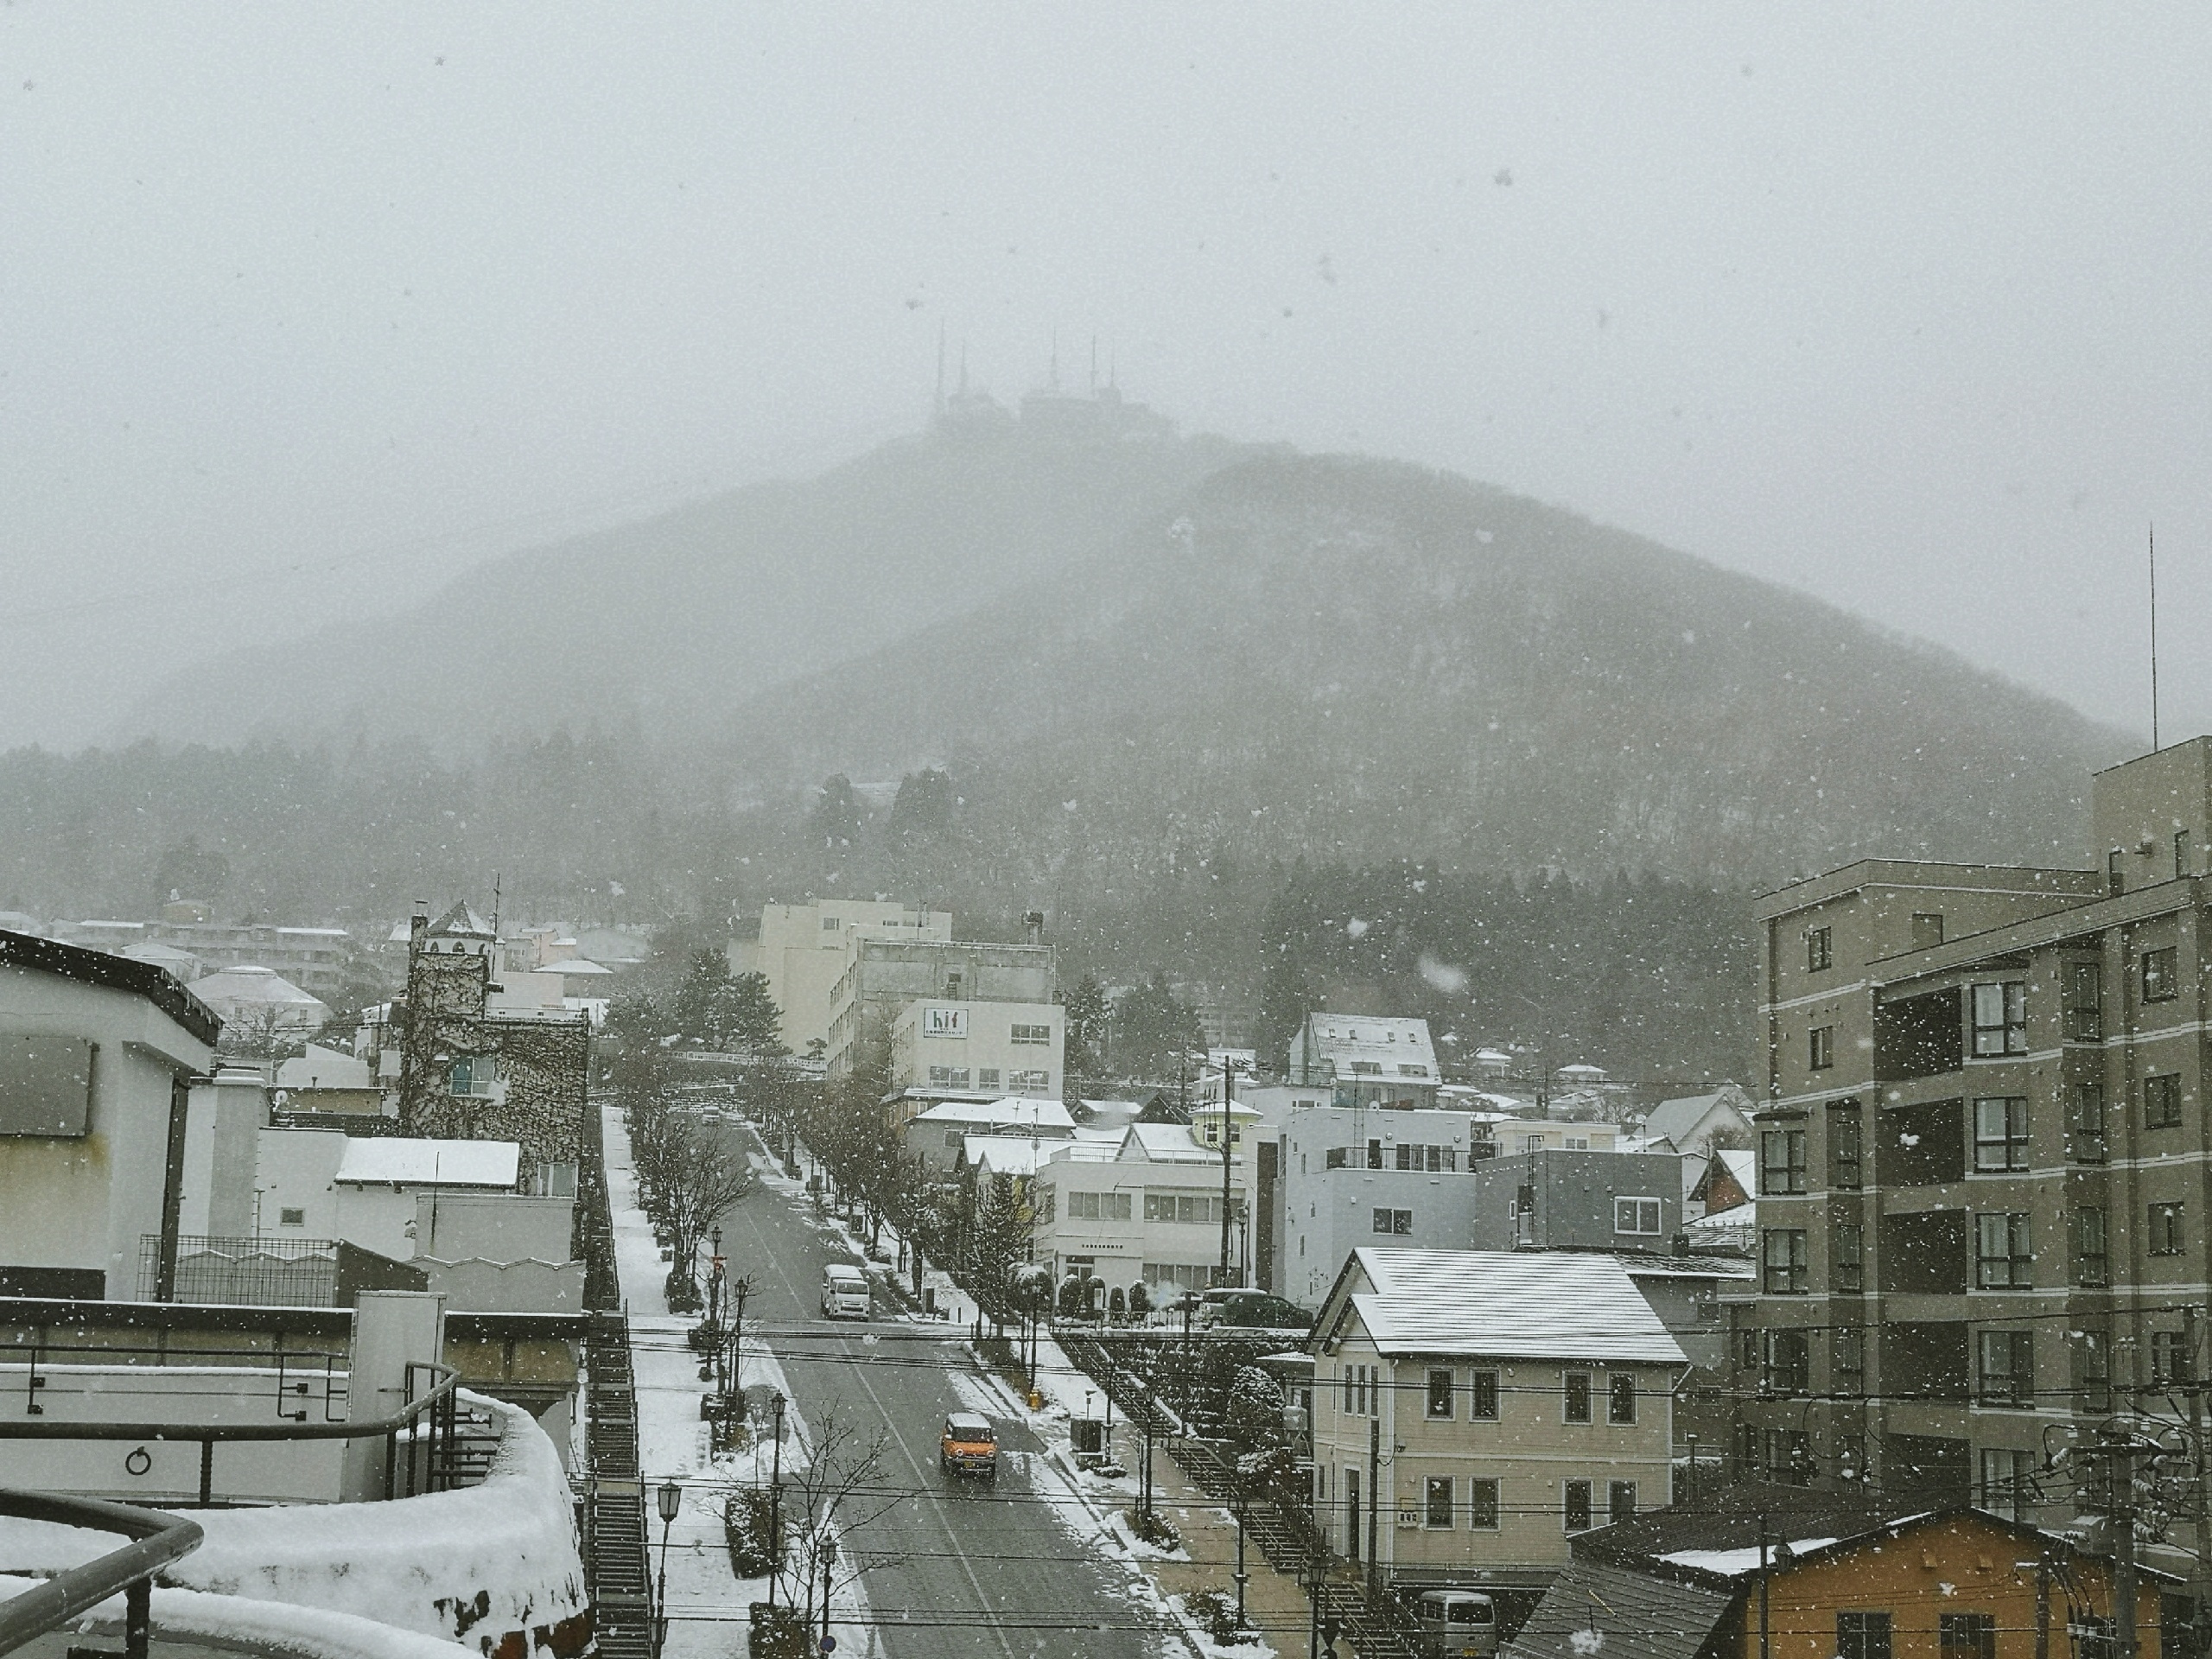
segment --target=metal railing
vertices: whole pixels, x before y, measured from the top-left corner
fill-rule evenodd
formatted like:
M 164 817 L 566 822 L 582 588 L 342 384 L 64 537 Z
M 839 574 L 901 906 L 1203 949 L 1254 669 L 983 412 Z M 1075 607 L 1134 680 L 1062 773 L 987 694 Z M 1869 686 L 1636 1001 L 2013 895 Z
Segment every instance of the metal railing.
M 63 1573 L 0 1604 L 0 1656 L 14 1651 L 122 1591 L 126 1595 L 125 1653 L 129 1659 L 146 1659 L 150 1635 L 151 1575 L 199 1547 L 205 1535 L 197 1522 L 124 1503 L 41 1492 L 0 1489 L 0 1515 L 120 1534 L 132 1541 L 125 1546 Z
M 462 1456 L 455 1408 L 460 1375 L 453 1367 L 432 1362 L 413 1362 L 405 1370 L 410 1402 L 397 1411 L 375 1419 L 216 1425 L 172 1421 L 50 1421 L 43 1417 L 24 1420 L 0 1419 L 0 1440 L 129 1440 L 198 1444 L 200 1450 L 198 1503 L 204 1508 L 213 1504 L 213 1453 L 217 1443 L 385 1439 L 386 1497 L 411 1497 L 448 1486 Z M 419 1380 L 427 1374 L 432 1384 L 419 1398 L 413 1394 Z

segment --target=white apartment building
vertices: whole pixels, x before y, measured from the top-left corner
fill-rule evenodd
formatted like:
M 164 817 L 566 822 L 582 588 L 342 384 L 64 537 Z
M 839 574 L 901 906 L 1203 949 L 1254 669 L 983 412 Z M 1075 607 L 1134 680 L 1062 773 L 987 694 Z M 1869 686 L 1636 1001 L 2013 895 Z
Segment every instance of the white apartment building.
M 732 942 L 728 952 L 733 973 L 761 972 L 766 978 L 769 995 L 781 1013 L 780 1039 L 796 1054 L 804 1056 L 812 1040 L 829 1041 L 832 1016 L 832 991 L 845 971 L 848 941 L 857 936 L 950 942 L 953 934 L 950 912 L 915 909 L 892 903 L 839 899 L 795 905 L 764 905 L 758 938 Z
M 969 1092 L 1059 1099 L 1064 1074 L 1065 1012 L 1053 1003 L 952 1001 L 934 999 L 909 1003 L 891 1027 L 891 1086 L 894 1091 Z
M 1334 1554 L 1376 1566 L 1385 1580 L 1446 1581 L 1486 1568 L 1561 1566 L 1575 1534 L 1670 1503 L 1673 1393 L 1688 1358 L 1618 1259 L 1603 1254 L 1360 1249 L 1347 1261 L 1325 1300 L 1313 1335 L 1315 1510 Z
M 1086 1140 L 1058 1145 L 1037 1166 L 1032 1184 L 1034 1260 L 1050 1264 L 1055 1283 L 1070 1274 L 1122 1286 L 1141 1281 L 1157 1294 L 1206 1287 L 1218 1282 L 1223 1189 L 1220 1157 L 1180 1125 L 1135 1124 L 1115 1147 Z M 1242 1220 L 1246 1190 L 1242 1159 L 1230 1170 L 1232 1281 L 1249 1248 Z
M 888 1039 L 892 1027 L 910 1005 L 921 1001 L 956 1004 L 1020 1004 L 1034 1008 L 1056 1006 L 1056 952 L 1042 940 L 1042 919 L 1033 913 L 1030 944 L 897 938 L 855 931 L 847 935 L 842 970 L 831 992 L 825 1071 L 833 1083 L 851 1073 L 872 1044 Z
M 1471 1243 L 1476 1185 L 1471 1173 L 1491 1143 L 1478 1135 L 1470 1114 L 1452 1111 L 1376 1109 L 1323 1104 L 1292 1110 L 1275 1138 L 1274 1290 L 1304 1306 L 1317 1308 L 1353 1251 L 1363 1248 L 1459 1249 Z

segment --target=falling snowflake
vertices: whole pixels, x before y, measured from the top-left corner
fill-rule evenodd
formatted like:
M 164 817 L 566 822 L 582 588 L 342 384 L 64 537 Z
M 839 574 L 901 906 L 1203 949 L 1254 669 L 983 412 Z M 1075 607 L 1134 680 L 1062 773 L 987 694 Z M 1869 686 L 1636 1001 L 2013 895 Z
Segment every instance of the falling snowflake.
M 1348 920 L 1345 925 L 1345 931 L 1350 938 L 1356 940 L 1363 937 L 1369 931 L 1370 924 L 1363 919 L 1355 918 Z
M 1598 1655 L 1604 1646 L 1605 1639 L 1603 1633 L 1593 1628 L 1587 1628 L 1572 1632 L 1569 1638 L 1571 1648 L 1575 1655 L 1586 1656 Z

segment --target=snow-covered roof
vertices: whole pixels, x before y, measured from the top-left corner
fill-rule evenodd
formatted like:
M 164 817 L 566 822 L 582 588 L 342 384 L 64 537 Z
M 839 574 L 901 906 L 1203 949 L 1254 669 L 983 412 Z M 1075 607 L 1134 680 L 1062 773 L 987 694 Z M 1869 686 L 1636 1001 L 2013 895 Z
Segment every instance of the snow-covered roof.
M 429 926 L 428 932 L 434 937 L 454 937 L 490 939 L 495 937 L 490 924 L 474 912 L 465 899 L 457 903 Z
M 1205 1147 L 1194 1137 L 1187 1125 L 1141 1122 L 1131 1124 L 1125 1132 L 1118 1156 L 1122 1159 L 1163 1163 L 1200 1163 L 1218 1167 L 1223 1160 L 1219 1151 Z
M 1370 1338 L 1386 1355 L 1576 1360 L 1687 1365 L 1687 1357 L 1616 1256 L 1594 1253 L 1420 1250 L 1362 1248 L 1352 1253 L 1317 1330 L 1331 1330 L 1345 1292 Z
M 1317 1014 L 1309 1016 L 1308 1027 L 1312 1045 L 1306 1064 L 1332 1063 L 1337 1077 L 1347 1079 L 1365 1076 L 1396 1080 L 1408 1077 L 1433 1082 L 1439 1075 L 1434 1051 L 1426 1020 Z
M 276 1084 L 279 1089 L 294 1090 L 315 1087 L 336 1088 L 367 1088 L 373 1082 L 366 1061 L 346 1052 L 309 1043 L 302 1055 L 283 1060 L 277 1068 Z
M 963 1160 L 980 1172 L 1007 1175 L 1032 1175 L 1060 1154 L 1079 1153 L 1082 1148 L 1063 1140 L 1038 1141 L 1027 1136 L 976 1135 L 963 1138 Z
M 315 998 L 266 966 L 244 965 L 219 970 L 194 983 L 194 994 L 205 1000 L 219 999 L 235 1005 L 264 1004 L 281 1006 L 324 1006 Z
M 569 957 L 558 959 L 542 964 L 537 971 L 555 972 L 564 976 L 611 976 L 616 971 L 584 957 Z
M 948 1125 L 971 1123 L 1012 1126 L 1021 1129 L 1057 1130 L 1064 1139 L 1076 1126 L 1064 1103 L 1045 1097 L 1004 1096 L 987 1101 L 949 1100 L 916 1115 L 914 1122 Z
M 1711 1092 L 1662 1101 L 1650 1112 L 1643 1130 L 1648 1141 L 1667 1140 L 1676 1151 L 1686 1153 L 1699 1149 L 1686 1143 L 1695 1136 L 1700 1125 L 1719 1109 L 1741 1114 L 1742 1105 L 1750 1103 L 1740 1087 L 1730 1083 Z M 1747 1120 L 1740 1126 L 1748 1128 Z
M 512 1188 L 517 1183 L 520 1147 L 511 1141 L 380 1137 L 348 1138 L 334 1179 L 341 1183 L 424 1185 Z

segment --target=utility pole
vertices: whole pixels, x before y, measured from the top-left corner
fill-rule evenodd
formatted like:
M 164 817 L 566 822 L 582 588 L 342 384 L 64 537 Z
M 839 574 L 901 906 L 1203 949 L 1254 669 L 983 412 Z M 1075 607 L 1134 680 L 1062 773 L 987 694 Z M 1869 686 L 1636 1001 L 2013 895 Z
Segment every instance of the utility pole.
M 2127 1432 L 2108 1423 L 2102 1431 L 2104 1441 L 2098 1452 L 2107 1460 L 2108 1503 L 2107 1514 L 2112 1542 L 2113 1659 L 2136 1659 L 2138 1649 L 2138 1601 L 2133 1473 L 2136 1448 Z
M 2191 1501 L 2196 1560 L 2191 1576 L 2192 1620 L 2194 1626 L 2193 1652 L 2201 1659 L 2212 1647 L 2212 1512 L 2209 1512 L 2206 1452 L 2202 1417 L 2205 1367 L 2199 1356 L 2200 1319 L 2198 1309 L 2193 1304 L 2183 1308 L 2189 1446 L 2191 1465 Z
M 2035 1659 L 2050 1659 L 2050 1571 L 2048 1553 L 2040 1555 L 2036 1562 L 2037 1581 L 2037 1612 Z
M 1771 1659 L 1769 1582 L 1769 1536 L 1766 1517 L 1763 1512 L 1758 1517 L 1758 1637 L 1760 1659 Z
M 784 1563 L 780 1510 L 781 1487 L 780 1476 L 780 1459 L 785 1399 L 779 1390 L 773 1398 L 774 1443 L 772 1456 L 771 1553 L 772 1565 L 769 1583 L 768 1605 L 772 1610 Z
M 1370 1421 L 1370 1442 L 1369 1458 L 1369 1474 L 1366 1567 L 1370 1601 L 1380 1596 L 1381 1582 L 1377 1558 L 1379 1545 L 1379 1484 L 1381 1432 L 1380 1403 L 1378 1400 L 1375 1404 L 1378 1414 Z
M 1221 1143 L 1223 1170 L 1221 1217 L 1220 1260 L 1216 1283 L 1224 1285 L 1231 1283 L 1231 1179 L 1234 1129 L 1230 1109 L 1233 1095 L 1234 1063 L 1225 1053 L 1223 1059 Z

